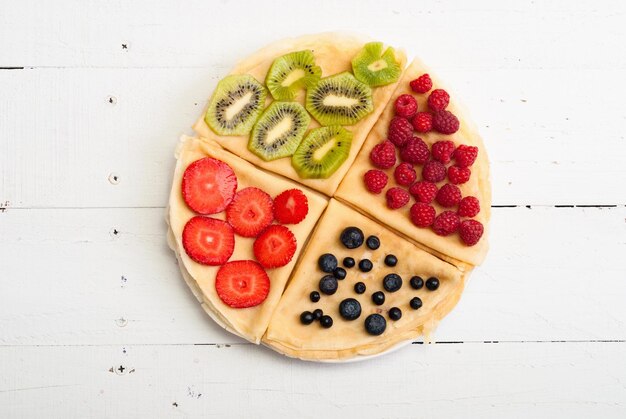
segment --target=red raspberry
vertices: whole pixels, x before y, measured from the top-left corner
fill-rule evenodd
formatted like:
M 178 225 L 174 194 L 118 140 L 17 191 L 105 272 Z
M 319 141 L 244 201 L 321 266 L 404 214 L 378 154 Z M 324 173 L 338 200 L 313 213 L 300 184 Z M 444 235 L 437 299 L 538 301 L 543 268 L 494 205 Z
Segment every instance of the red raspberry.
M 402 163 L 395 168 L 394 175 L 396 182 L 400 185 L 404 186 L 408 186 L 415 182 L 416 178 L 416 173 L 413 167 L 410 163 Z
M 430 154 L 428 148 L 426 144 L 421 138 L 417 137 L 411 137 L 402 148 L 400 152 L 400 156 L 402 160 L 410 163 L 417 164 L 424 164 L 428 159 Z
M 442 211 L 435 219 L 432 225 L 433 231 L 438 235 L 443 236 L 447 236 L 455 232 L 459 228 L 460 220 L 457 214 L 453 211 Z
M 462 167 L 468 167 L 472 165 L 475 161 L 477 157 L 478 152 L 478 148 L 474 146 L 461 145 L 454 151 L 453 157 L 456 161 L 456 165 Z
M 457 206 L 461 200 L 462 196 L 460 189 L 456 185 L 446 184 L 441 187 L 437 193 L 436 197 L 436 201 L 442 206 L 446 208 L 451 208 Z
M 409 193 L 402 188 L 394 187 L 387 190 L 386 194 L 387 206 L 392 209 L 397 209 L 402 207 L 408 203 L 410 199 Z
M 459 204 L 458 210 L 457 212 L 460 217 L 475 217 L 480 211 L 480 204 L 478 199 L 472 196 L 467 196 L 462 199 Z
M 450 97 L 446 91 L 442 89 L 436 89 L 431 92 L 428 98 L 427 102 L 429 108 L 435 111 L 442 111 L 448 106 Z
M 455 115 L 448 111 L 443 110 L 435 113 L 433 117 L 433 128 L 438 132 L 444 134 L 452 134 L 458 131 L 460 124 L 458 119 Z
M 436 161 L 432 160 L 428 162 L 423 166 L 422 175 L 423 179 L 427 181 L 435 183 L 440 182 L 445 179 L 446 175 L 446 169 L 444 165 Z
M 431 113 L 427 112 L 419 112 L 411 119 L 411 123 L 414 129 L 418 132 L 423 133 L 430 131 L 432 128 L 432 121 L 433 117 Z
M 421 227 L 425 227 L 430 226 L 433 222 L 435 218 L 436 212 L 434 207 L 425 203 L 418 202 L 412 205 L 410 209 L 410 219 L 416 226 Z
M 413 127 L 409 121 L 405 118 L 397 116 L 391 119 L 389 126 L 388 133 L 388 139 L 395 145 L 401 148 L 412 135 L 413 131 Z
M 418 105 L 414 97 L 408 94 L 404 94 L 399 96 L 396 100 L 394 104 L 396 114 L 402 117 L 409 118 L 413 116 L 417 111 Z
M 471 170 L 466 167 L 460 167 L 455 165 L 448 168 L 448 177 L 451 183 L 458 185 L 465 183 L 470 179 L 471 174 Z
M 471 219 L 462 221 L 459 228 L 459 233 L 462 240 L 467 246 L 471 246 L 475 245 L 479 241 L 483 234 L 484 228 L 482 224 L 478 221 Z
M 425 93 L 429 91 L 432 87 L 432 81 L 428 74 L 423 74 L 416 79 L 410 82 L 410 86 L 413 91 L 417 93 Z
M 375 194 L 379 194 L 386 187 L 388 180 L 388 176 L 383 172 L 379 170 L 368 170 L 364 176 L 364 182 L 367 189 L 371 192 Z
M 387 169 L 394 166 L 396 162 L 396 158 L 395 149 L 394 145 L 389 141 L 385 140 L 374 147 L 370 153 L 370 159 L 374 166 L 384 169 Z
M 452 155 L 455 149 L 455 144 L 451 141 L 445 141 L 441 140 L 443 141 L 438 141 L 433 144 L 431 148 L 431 152 L 433 159 L 445 164 L 449 163 Z
M 409 189 L 410 194 L 414 196 L 417 202 L 425 203 L 429 204 L 433 201 L 436 195 L 438 190 L 437 186 L 433 183 L 424 181 L 419 181 L 412 185 Z

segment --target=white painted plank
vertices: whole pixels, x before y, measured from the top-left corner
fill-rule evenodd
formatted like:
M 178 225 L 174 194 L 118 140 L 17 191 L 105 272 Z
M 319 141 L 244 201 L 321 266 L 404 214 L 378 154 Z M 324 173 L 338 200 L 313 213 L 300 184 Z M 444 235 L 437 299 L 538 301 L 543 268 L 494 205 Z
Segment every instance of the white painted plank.
M 165 243 L 165 226 L 162 209 L 65 209 L 9 210 L 0 214 L 0 290 L 0 345 L 142 343 L 231 343 L 241 341 L 218 328 L 203 312 L 182 280 L 172 254 Z M 444 321 L 433 337 L 438 341 L 493 341 L 626 339 L 626 306 L 622 303 L 626 290 L 626 268 L 622 262 L 626 249 L 626 208 L 498 208 L 493 211 L 491 252 L 485 264 L 474 272 L 460 304 Z
M 321 365 L 289 360 L 262 348 L 246 345 L 227 347 L 180 345 L 85 347 L 0 347 L 0 411 L 3 417 L 18 419 L 38 417 L 72 419 L 99 418 L 181 418 L 185 417 L 250 418 L 296 417 L 301 418 L 448 418 L 452 417 L 509 418 L 586 418 L 590 417 L 623 418 L 626 414 L 626 388 L 624 384 L 626 343 L 592 343 L 528 344 L 484 344 L 410 345 L 393 354 L 363 364 Z

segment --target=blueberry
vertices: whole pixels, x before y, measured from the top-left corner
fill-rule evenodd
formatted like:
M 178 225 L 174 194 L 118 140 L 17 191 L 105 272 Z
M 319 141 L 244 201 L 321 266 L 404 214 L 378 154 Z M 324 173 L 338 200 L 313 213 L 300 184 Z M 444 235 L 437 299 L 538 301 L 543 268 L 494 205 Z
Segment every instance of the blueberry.
M 372 262 L 368 259 L 362 259 L 359 263 L 359 269 L 363 272 L 368 272 L 372 270 L 373 266 Z
M 332 327 L 333 323 L 333 318 L 327 315 L 323 315 L 320 319 L 320 323 L 322 327 L 327 328 L 328 328 Z
M 354 286 L 354 291 L 358 294 L 363 294 L 366 290 L 366 285 L 362 282 L 357 282 Z
M 320 296 L 319 292 L 316 291 L 312 291 L 309 296 L 311 301 L 313 302 L 317 302 L 320 300 Z
M 319 320 L 323 315 L 323 311 L 320 309 L 315 309 L 312 313 L 313 315 L 315 320 Z
M 395 321 L 399 320 L 402 316 L 402 311 L 397 307 L 392 307 L 389 311 L 389 313 L 388 314 L 390 319 Z
M 358 228 L 353 226 L 345 228 L 341 234 L 340 239 L 344 246 L 349 249 L 354 249 L 359 247 L 363 244 L 364 240 L 364 236 L 363 232 Z
M 422 307 L 422 301 L 419 297 L 415 297 L 410 300 L 410 306 L 411 308 L 416 310 Z
M 412 288 L 417 290 L 421 289 L 424 285 L 424 282 L 422 278 L 418 276 L 413 276 L 410 280 L 410 284 Z
M 378 249 L 380 246 L 380 241 L 378 237 L 374 236 L 369 236 L 366 241 L 366 245 L 369 249 L 374 250 Z
M 343 266 L 346 268 L 351 268 L 355 266 L 355 260 L 351 257 L 347 257 L 343 259 Z
M 352 298 L 348 298 L 341 301 L 339 308 L 340 315 L 347 320 L 354 320 L 358 318 L 361 314 L 361 305 L 356 299 Z
M 337 267 L 333 272 L 334 277 L 340 280 L 341 280 L 345 279 L 346 275 L 347 275 L 346 270 L 340 267 Z
M 328 273 L 332 273 L 337 266 L 338 262 L 335 256 L 331 254 L 327 253 L 320 256 L 318 260 L 318 265 L 320 269 L 324 272 Z
M 338 285 L 337 279 L 331 275 L 326 275 L 322 277 L 319 283 L 319 288 L 321 292 L 327 295 L 332 295 L 337 291 Z
M 368 333 L 372 335 L 381 335 L 385 331 L 386 327 L 386 321 L 384 317 L 379 314 L 370 314 L 365 320 L 364 325 L 365 323 L 365 328 Z
M 371 297 L 373 303 L 377 305 L 381 305 L 384 304 L 385 300 L 385 295 L 383 292 L 379 291 L 378 291 L 374 293 L 373 293 Z
M 439 279 L 435 277 L 430 277 L 426 282 L 426 288 L 431 291 L 434 291 L 438 289 L 440 283 Z
M 312 313 L 308 311 L 303 311 L 300 316 L 300 320 L 302 324 L 307 325 L 311 324 L 315 319 L 313 314 Z
M 396 265 L 398 261 L 396 256 L 392 254 L 390 254 L 386 256 L 384 261 L 385 265 L 392 267 L 396 266 Z
M 395 292 L 399 290 L 401 288 L 402 284 L 402 279 L 398 274 L 392 273 L 387 275 L 386 275 L 383 280 L 383 286 L 387 292 Z

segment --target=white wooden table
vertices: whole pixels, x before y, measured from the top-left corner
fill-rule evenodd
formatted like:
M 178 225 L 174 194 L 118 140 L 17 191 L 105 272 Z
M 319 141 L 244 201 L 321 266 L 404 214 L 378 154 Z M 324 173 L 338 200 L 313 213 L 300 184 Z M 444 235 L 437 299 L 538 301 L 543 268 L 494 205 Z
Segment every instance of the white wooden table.
M 186 2 L 124 1 L 100 2 L 79 0 L 50 2 L 0 0 L 0 387 L 0 418 L 88 418 L 279 417 L 302 418 L 626 417 L 626 53 L 626 4 L 622 1 L 472 1 L 446 2 L 374 1 L 318 2 L 192 1 Z M 490 255 L 486 263 L 475 272 L 459 305 L 435 333 L 437 344 L 415 344 L 371 362 L 340 365 L 318 365 L 288 359 L 228 335 L 206 317 L 181 278 L 165 239 L 164 210 L 174 163 L 173 152 L 179 134 L 187 133 L 216 83 L 236 60 L 271 41 L 292 35 L 338 29 L 363 32 L 420 56 L 450 84 L 470 109 L 485 138 L 492 162 L 494 204 Z

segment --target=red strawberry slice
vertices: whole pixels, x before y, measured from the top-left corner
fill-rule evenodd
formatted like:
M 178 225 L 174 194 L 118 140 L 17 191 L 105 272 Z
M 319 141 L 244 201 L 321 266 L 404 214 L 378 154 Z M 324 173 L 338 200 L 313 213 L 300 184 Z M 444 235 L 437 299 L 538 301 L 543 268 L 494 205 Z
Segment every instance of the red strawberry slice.
M 295 237 L 291 231 L 286 227 L 281 225 L 272 225 L 263 231 L 255 241 L 253 247 L 254 255 L 261 265 L 266 268 L 274 268 L 286 265 L 293 257 L 296 250 L 297 244 Z
M 305 218 L 308 213 L 308 200 L 305 194 L 300 189 L 291 189 L 283 192 L 276 197 L 274 201 L 274 216 L 279 223 L 286 224 L 298 224 Z
M 229 306 L 235 308 L 244 308 L 256 306 L 262 303 L 266 298 L 270 289 L 270 280 L 266 272 L 257 262 L 250 260 L 241 260 L 237 261 L 231 261 L 220 267 L 215 280 L 215 287 L 218 295 L 223 302 Z
M 227 221 L 233 228 L 236 233 L 244 237 L 255 237 L 269 225 L 273 219 L 273 203 L 271 197 L 266 193 L 260 189 L 253 187 L 248 187 L 237 192 L 231 204 L 227 207 L 226 212 Z
M 190 164 L 184 172 L 182 183 L 182 192 L 183 198 L 189 207 L 197 213 L 208 215 L 218 213 L 224 210 L 231 202 L 237 188 L 237 178 L 230 166 L 223 162 L 209 157 L 205 157 Z
M 221 265 L 228 261 L 233 252 L 235 241 L 232 227 L 224 221 L 208 217 L 200 216 L 195 216 L 188 221 L 183 230 L 182 239 L 184 249 L 191 259 L 199 263 L 207 265 Z

